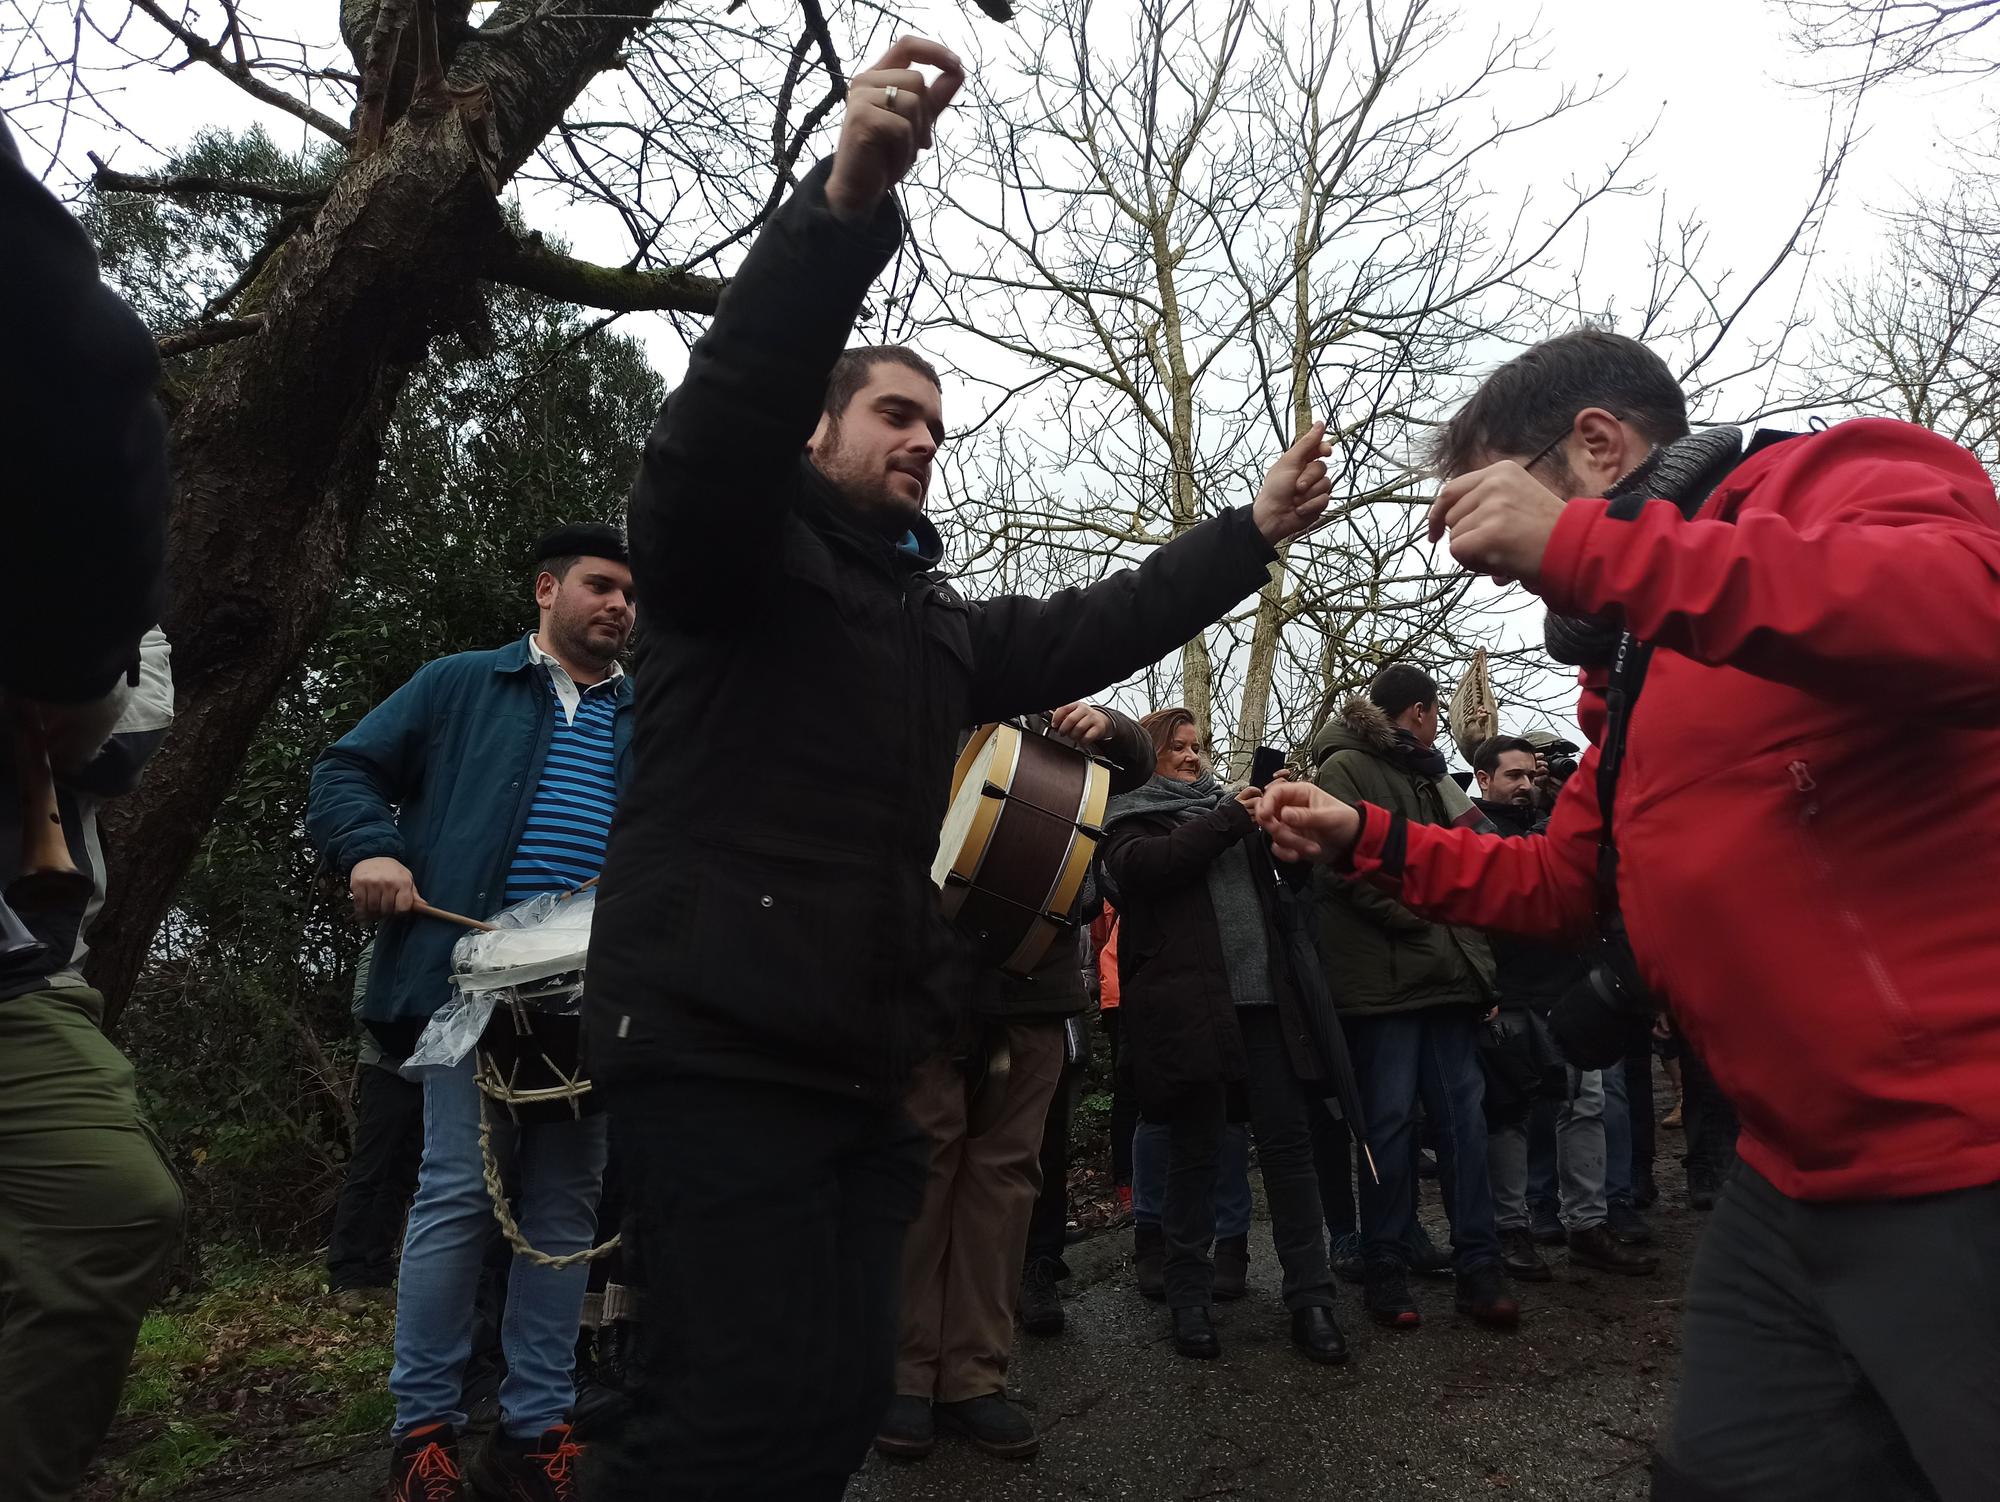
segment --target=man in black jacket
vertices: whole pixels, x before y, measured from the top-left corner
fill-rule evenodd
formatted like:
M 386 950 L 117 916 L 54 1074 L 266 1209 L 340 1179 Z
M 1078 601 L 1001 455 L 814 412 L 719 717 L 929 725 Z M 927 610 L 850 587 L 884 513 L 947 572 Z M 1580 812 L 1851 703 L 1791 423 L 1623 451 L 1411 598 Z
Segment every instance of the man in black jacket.
M 1571 1262 L 1622 1275 L 1646 1275 L 1657 1270 L 1657 1258 L 1623 1245 L 1607 1226 L 1605 1088 L 1601 1072 L 1564 1067 L 1567 1089 L 1555 1116 L 1561 1215 Z M 1567 990 L 1582 979 L 1587 967 L 1573 950 L 1499 933 L 1489 933 L 1498 983 L 1499 1028 L 1517 1037 L 1530 1033 Z M 1525 1107 L 1488 1126 L 1488 1163 L 1505 1268 L 1510 1276 L 1531 1282 L 1551 1279 L 1531 1234 L 1528 1204 L 1528 1125 Z M 1474 802 L 1504 837 L 1524 837 L 1543 833 L 1548 819 L 1535 805 L 1539 754 L 1533 742 L 1521 737 L 1493 737 L 1476 748 L 1472 759 L 1480 795 Z
M 917 1065 L 943 1045 L 955 1021 L 946 960 L 953 943 L 929 878 L 962 727 L 1070 702 L 1161 657 L 1266 581 L 1275 543 L 1303 531 L 1326 505 L 1323 429 L 1315 426 L 1279 461 L 1251 506 L 1227 511 L 1091 589 L 968 605 L 935 573 L 941 544 L 921 510 L 943 428 L 941 391 L 908 350 L 841 351 L 869 285 L 899 244 L 903 222 L 888 192 L 910 168 L 963 75 L 952 53 L 907 39 L 853 82 L 835 159 L 816 168 L 758 236 L 648 442 L 631 509 L 632 558 L 654 631 L 638 676 L 637 764 L 612 839 L 590 958 L 589 1054 L 634 1160 L 633 1207 L 649 1272 L 649 1376 L 625 1439 L 600 1448 L 597 1498 L 836 1498 L 866 1449 L 890 1393 L 901 1243 L 924 1190 L 925 1142 L 899 1105 Z
M 1042 1145 L 1052 1099 L 1064 1079 L 1069 1020 L 1090 1005 L 1074 935 L 1064 935 L 1027 978 L 988 968 L 967 977 L 970 1013 L 961 1046 L 921 1065 L 905 1107 L 931 1140 L 927 1191 L 905 1245 L 895 1397 L 877 1430 L 875 1448 L 890 1459 L 917 1459 L 930 1452 L 940 1422 L 987 1452 L 1008 1459 L 1030 1459 L 1040 1444 L 1027 1412 L 1005 1396 L 1016 1300 L 1044 1169 Z M 1141 786 L 1151 774 L 1154 757 L 1150 736 L 1136 721 L 1112 709 L 1074 703 L 1031 725 L 1087 747 L 1110 767 L 1113 795 Z M 986 1060 L 998 1043 L 1010 1059 L 997 1110 L 978 1110 L 957 1055 Z M 1061 1302 L 1050 1279 L 1046 1285 L 1060 1322 Z

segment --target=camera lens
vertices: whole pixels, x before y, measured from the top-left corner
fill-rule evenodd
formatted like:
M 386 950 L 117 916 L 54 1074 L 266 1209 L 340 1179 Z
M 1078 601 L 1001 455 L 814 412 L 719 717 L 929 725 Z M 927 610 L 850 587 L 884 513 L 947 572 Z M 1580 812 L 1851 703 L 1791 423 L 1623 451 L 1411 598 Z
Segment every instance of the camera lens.
M 1575 758 L 1564 756 L 1549 759 L 1548 766 L 1550 776 L 1558 781 L 1566 780 L 1577 771 L 1578 763 Z

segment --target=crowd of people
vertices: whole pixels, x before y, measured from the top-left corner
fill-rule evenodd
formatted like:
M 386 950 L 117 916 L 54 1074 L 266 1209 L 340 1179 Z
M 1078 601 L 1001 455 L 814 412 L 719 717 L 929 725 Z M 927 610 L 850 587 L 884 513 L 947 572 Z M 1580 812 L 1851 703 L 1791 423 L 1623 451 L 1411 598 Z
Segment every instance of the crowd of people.
M 1005 1385 L 1015 1330 L 1060 1332 L 1069 1096 L 1095 998 L 1114 1052 L 1113 1177 L 1130 1192 L 1134 1283 L 1163 1306 L 1182 1357 L 1219 1357 L 1212 1301 L 1243 1296 L 1253 1258 L 1250 1161 L 1261 1173 L 1291 1343 L 1310 1362 L 1345 1361 L 1338 1280 L 1389 1330 L 1418 1327 L 1411 1273 L 1450 1275 L 1463 1318 L 1513 1329 L 1516 1280 L 1548 1280 L 1547 1247 L 1611 1275 L 1649 1276 L 1656 1051 L 1681 1080 L 1690 1204 L 1709 1215 L 1690 1283 L 1679 1400 L 1652 1477 L 1661 1502 L 1983 1499 L 2000 1494 L 2000 933 L 1982 904 L 2000 801 L 2000 504 L 1974 456 L 1919 428 L 1864 419 L 1806 435 L 1689 429 L 1684 393 L 1643 344 L 1589 328 L 1548 340 L 1494 371 L 1438 436 L 1432 534 L 1465 567 L 1543 598 L 1551 655 L 1580 670 L 1583 755 L 1545 731 L 1484 740 L 1462 786 L 1440 750 L 1440 684 L 1409 662 L 1390 662 L 1282 769 L 1225 784 L 1185 708 L 1131 718 L 1092 701 L 1235 609 L 1329 504 L 1326 428 L 1313 423 L 1275 460 L 1255 493 L 1090 588 L 968 602 L 947 581 L 925 503 L 946 423 L 938 372 L 905 346 L 847 347 L 862 301 L 903 235 L 895 188 L 964 79 L 948 50 L 909 38 L 852 80 L 838 146 L 762 228 L 647 441 L 625 531 L 592 523 L 557 528 L 536 550 L 532 631 L 430 663 L 323 752 L 312 771 L 307 832 L 374 932 L 355 1003 L 370 1042 L 353 1170 L 335 1222 L 329 1277 L 343 1303 L 395 1299 L 393 1502 L 837 1499 L 869 1449 L 917 1461 L 945 1428 L 1015 1460 L 1041 1441 Z M 5 684 L 80 868 L 8 889 L 0 914 L 0 1441 L 30 1502 L 69 1497 L 103 1427 L 181 1207 L 77 967 L 97 869 L 90 800 L 130 784 L 172 708 L 157 614 L 165 467 L 150 340 L 97 281 L 88 245 L 0 141 L 1 287 L 37 345 L 77 356 L 10 388 L 31 476 L 89 497 L 42 523 L 116 528 L 136 590 L 71 633 L 22 612 Z M 976 962 L 931 877 L 956 749 L 977 726 L 1010 718 L 1103 760 L 1113 789 L 1068 936 L 1026 975 Z M 496 1110 L 472 1054 L 399 1067 L 449 995 L 459 916 L 584 891 L 596 892 L 570 1105 L 543 1116 Z M 74 413 L 84 396 L 117 434 L 78 476 Z M 1450 1244 L 1434 1246 L 1417 1208 L 1433 1160 Z M 650 639 L 625 671 L 642 592 Z M 1902 772 L 1893 810 L 1878 794 L 1889 757 Z M 61 1413 L 21 1401 L 58 1383 Z

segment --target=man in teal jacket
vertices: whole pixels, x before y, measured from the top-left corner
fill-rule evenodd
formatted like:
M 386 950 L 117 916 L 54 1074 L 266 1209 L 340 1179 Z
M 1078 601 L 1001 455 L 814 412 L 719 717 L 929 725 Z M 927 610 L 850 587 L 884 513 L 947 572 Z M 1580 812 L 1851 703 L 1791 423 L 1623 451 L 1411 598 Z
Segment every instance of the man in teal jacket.
M 349 883 L 359 918 L 380 921 L 363 1018 L 391 1050 L 406 1053 L 423 1021 L 448 998 L 451 948 L 462 930 L 414 912 L 419 901 L 477 917 L 545 892 L 573 889 L 598 875 L 629 745 L 631 686 L 617 663 L 635 621 L 623 536 L 608 526 L 559 527 L 538 545 L 537 630 L 507 647 L 434 660 L 322 755 L 314 770 L 307 817 L 309 836 Z M 391 1491 L 393 1502 L 432 1502 L 460 1484 L 464 1369 L 471 1350 L 476 1282 L 493 1219 L 482 1175 L 481 1100 L 470 1057 L 453 1068 L 424 1070 L 424 1152 L 400 1267 L 395 1359 L 389 1382 L 397 1407 Z M 540 1499 L 573 1470 L 580 1449 L 569 1437 L 573 1355 L 588 1266 L 558 1269 L 517 1257 L 501 1332 L 508 1371 L 500 1391 L 501 1425 L 471 1468 L 488 1495 Z M 586 1249 L 592 1236 L 606 1150 L 603 1116 L 495 1130 L 512 1149 L 524 1189 L 515 1216 L 528 1243 L 555 1257 Z

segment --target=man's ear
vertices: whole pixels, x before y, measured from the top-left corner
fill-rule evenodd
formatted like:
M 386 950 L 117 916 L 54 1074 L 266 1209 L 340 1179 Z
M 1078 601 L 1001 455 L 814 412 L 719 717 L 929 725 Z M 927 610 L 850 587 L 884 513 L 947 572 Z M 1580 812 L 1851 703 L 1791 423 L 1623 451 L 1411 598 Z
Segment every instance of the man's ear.
M 546 610 L 552 607 L 561 586 L 553 573 L 544 570 L 536 577 L 534 594 L 538 609 Z
M 1576 415 L 1567 458 L 1572 474 L 1586 495 L 1601 495 L 1643 459 L 1646 447 L 1637 434 L 1609 410 L 1599 407 L 1588 407 Z
M 807 454 L 816 461 L 825 450 L 835 430 L 835 425 L 831 416 L 823 411 L 813 433 L 807 443 Z

